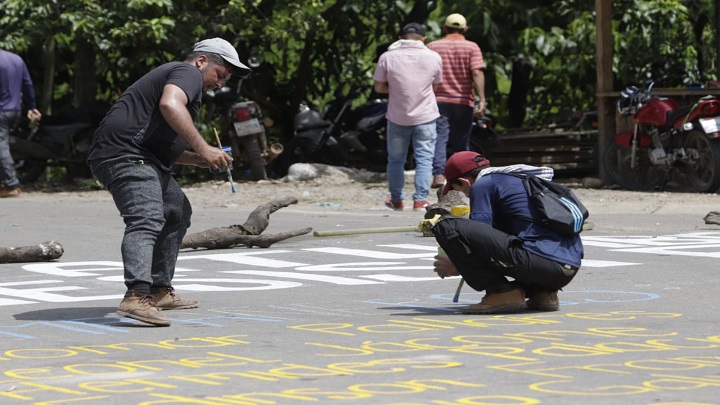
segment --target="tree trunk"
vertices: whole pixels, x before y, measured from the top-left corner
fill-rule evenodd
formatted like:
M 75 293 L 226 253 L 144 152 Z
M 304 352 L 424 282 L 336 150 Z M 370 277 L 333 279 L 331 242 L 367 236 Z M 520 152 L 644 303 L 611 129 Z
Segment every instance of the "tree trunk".
M 714 43 L 716 44 L 716 50 L 715 54 L 716 56 L 716 60 L 715 67 L 716 71 L 715 73 L 716 77 L 720 77 L 720 2 L 716 1 L 714 2 L 715 10 L 715 31 L 714 29 L 715 35 L 715 39 Z
M 513 58 L 512 67 L 511 86 L 507 101 L 508 112 L 509 116 L 508 128 L 521 128 L 525 119 L 527 106 L 527 97 L 531 87 L 530 78 L 532 69 L 532 65 L 527 59 L 520 57 Z
M 96 54 L 94 46 L 82 36 L 78 36 L 76 43 L 76 48 L 74 66 L 74 96 L 73 103 L 74 107 L 93 105 L 96 101 L 96 90 L 97 86 L 95 72 Z
M 14 263 L 27 262 L 50 261 L 57 259 L 63 255 L 64 251 L 63 247 L 60 243 L 53 241 L 47 241 L 34 246 L 12 247 L 0 247 L 0 263 Z
M 56 58 L 55 49 L 56 44 L 53 36 L 51 35 L 46 40 L 43 47 L 44 58 L 44 70 L 42 86 L 42 93 L 39 99 L 39 108 L 42 114 L 47 115 L 52 115 L 52 101 L 54 86 L 54 79 Z

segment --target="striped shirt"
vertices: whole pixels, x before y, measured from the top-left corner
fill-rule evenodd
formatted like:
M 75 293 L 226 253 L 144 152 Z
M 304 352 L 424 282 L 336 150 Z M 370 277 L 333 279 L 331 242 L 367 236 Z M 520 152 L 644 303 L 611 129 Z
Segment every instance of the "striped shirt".
M 442 102 L 475 106 L 473 88 L 472 71 L 486 68 L 480 47 L 474 42 L 468 40 L 461 34 L 447 34 L 444 38 L 429 43 L 428 47 L 441 55 L 442 59 L 442 81 L 435 93 L 438 102 Z

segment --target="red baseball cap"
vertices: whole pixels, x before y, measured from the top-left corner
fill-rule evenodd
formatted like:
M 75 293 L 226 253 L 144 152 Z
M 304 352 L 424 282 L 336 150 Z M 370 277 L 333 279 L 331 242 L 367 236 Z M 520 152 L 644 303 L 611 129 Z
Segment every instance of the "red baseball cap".
M 447 160 L 445 168 L 444 176 L 446 179 L 446 183 L 441 194 L 446 195 L 452 188 L 452 181 L 479 167 L 490 165 L 490 161 L 480 154 L 472 151 L 462 151 L 454 154 Z

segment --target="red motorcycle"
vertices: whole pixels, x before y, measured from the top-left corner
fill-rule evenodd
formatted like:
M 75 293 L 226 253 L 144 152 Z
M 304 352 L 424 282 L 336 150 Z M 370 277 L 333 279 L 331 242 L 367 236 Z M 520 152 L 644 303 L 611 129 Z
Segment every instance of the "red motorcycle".
M 634 190 L 662 189 L 671 177 L 680 183 L 683 190 L 690 192 L 715 192 L 720 186 L 720 100 L 710 96 L 703 97 L 691 105 L 680 107 L 671 99 L 651 95 L 653 83 L 645 91 L 631 86 L 622 91 L 617 104 L 619 113 L 627 117 L 632 116 L 634 124 L 633 129 L 616 134 L 605 152 L 604 161 L 607 172 L 614 182 L 624 188 Z

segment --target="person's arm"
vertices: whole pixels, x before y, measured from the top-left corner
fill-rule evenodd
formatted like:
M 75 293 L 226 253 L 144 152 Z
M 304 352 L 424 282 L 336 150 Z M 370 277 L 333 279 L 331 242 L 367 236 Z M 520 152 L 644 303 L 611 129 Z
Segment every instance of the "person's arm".
M 35 127 L 42 117 L 42 115 L 36 106 L 35 93 L 33 83 L 26 66 L 23 63 L 22 88 L 22 92 L 23 100 L 28 109 L 27 116 L 31 123 L 31 127 Z
M 383 93 L 385 94 L 389 93 L 389 87 L 387 82 L 380 82 L 376 80 L 374 82 L 374 88 L 375 92 L 379 93 Z
M 35 94 L 33 83 L 26 66 L 23 62 L 22 85 L 22 96 L 25 103 L 28 109 L 33 111 L 37 111 L 36 107 Z
M 232 161 L 231 157 L 221 149 L 213 147 L 206 142 L 195 126 L 189 112 L 186 107 L 188 100 L 186 93 L 179 87 L 175 85 L 169 84 L 164 87 L 162 96 L 159 103 L 160 111 L 165 120 L 172 129 L 187 142 L 190 147 L 197 153 L 199 158 L 214 170 L 221 168 L 227 168 Z M 182 160 L 189 159 L 185 156 L 180 156 Z
M 182 155 L 177 159 L 175 163 L 185 165 L 191 165 L 205 168 L 209 167 L 208 163 L 203 160 L 198 153 L 191 151 L 184 151 Z
M 483 70 L 479 69 L 474 69 L 472 73 L 473 86 L 479 99 L 479 104 L 478 108 L 475 113 L 475 114 L 480 116 L 484 115 L 487 109 L 487 103 L 485 95 L 485 81 L 484 74 Z

